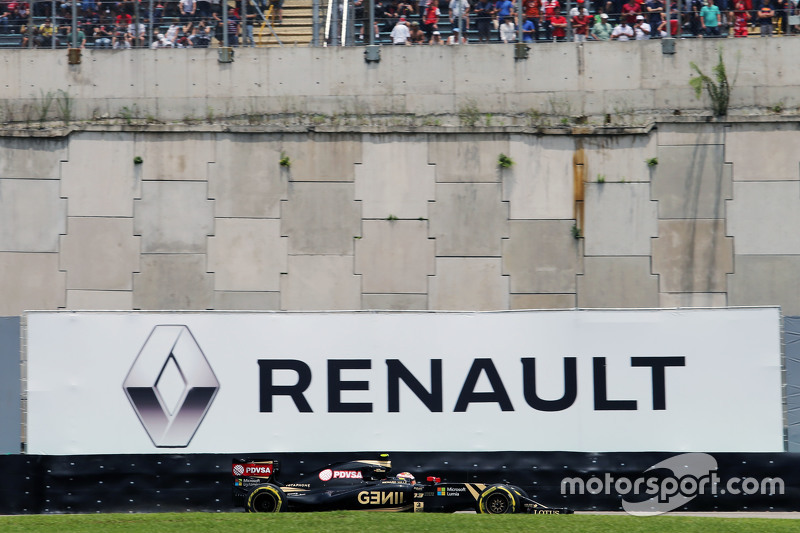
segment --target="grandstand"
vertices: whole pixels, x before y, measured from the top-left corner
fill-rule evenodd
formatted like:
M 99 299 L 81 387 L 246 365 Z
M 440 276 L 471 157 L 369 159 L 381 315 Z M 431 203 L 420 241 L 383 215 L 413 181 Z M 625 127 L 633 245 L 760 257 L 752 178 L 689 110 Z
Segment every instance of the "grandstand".
M 352 1 L 333 9 L 333 0 L 320 0 L 316 9 L 318 20 L 314 20 L 315 9 L 313 0 L 285 0 L 283 6 L 282 22 L 267 2 L 261 4 L 254 31 L 256 46 L 261 47 L 313 45 L 315 31 L 318 45 L 350 46 L 367 44 L 368 38 L 361 38 L 367 17 L 356 19 Z M 71 14 L 66 3 L 51 10 L 48 2 L 35 4 L 45 6 L 30 16 L 9 14 L 5 23 L 0 25 L 0 48 L 37 47 L 70 47 L 68 36 L 71 31 Z M 147 27 L 148 42 L 152 42 L 157 34 L 166 32 L 170 24 L 186 22 L 175 9 L 169 9 L 170 4 L 166 2 L 164 7 L 159 3 L 154 5 L 152 13 L 144 2 L 138 13 L 130 9 L 129 14 Z M 775 18 L 774 24 L 776 36 L 790 36 L 800 33 L 800 13 L 793 8 Z M 25 35 L 30 25 L 33 38 L 38 32 L 38 28 L 49 18 L 58 29 L 56 43 L 27 42 Z M 117 7 L 108 11 L 108 17 L 103 15 L 103 1 L 96 16 L 91 17 L 77 10 L 78 21 L 90 30 L 100 23 L 112 27 Z M 449 9 L 447 0 L 440 0 L 440 15 L 438 26 L 445 41 L 459 22 L 451 23 L 448 16 Z M 680 14 L 680 38 L 697 38 L 699 26 L 693 23 L 691 11 Z M 376 18 L 379 29 L 375 44 L 391 44 L 391 20 L 380 16 Z M 462 22 L 469 43 L 479 42 L 474 13 L 470 13 L 467 20 Z M 761 30 L 752 11 L 748 27 L 749 37 L 759 36 Z M 732 15 L 727 15 L 726 22 L 723 26 L 723 37 L 733 36 Z M 499 30 L 494 26 L 491 31 L 490 42 L 500 43 Z M 93 48 L 95 39 L 91 31 L 87 35 L 86 48 Z M 422 22 L 422 15 L 418 12 L 409 16 L 409 21 Z M 217 32 L 220 37 L 212 40 L 211 46 L 221 46 L 221 33 Z M 538 31 L 536 41 L 545 42 L 544 31 Z M 612 24 L 619 19 L 619 14 L 609 13 Z M 229 0 L 229 6 L 239 9 L 240 2 Z M 181 46 L 189 46 L 186 40 L 181 40 Z M 567 39 L 571 36 L 571 21 Z M 208 21 L 213 23 L 214 18 L 208 17 Z M 108 2 L 109 7 L 118 5 Z M 182 29 L 179 37 L 184 37 Z

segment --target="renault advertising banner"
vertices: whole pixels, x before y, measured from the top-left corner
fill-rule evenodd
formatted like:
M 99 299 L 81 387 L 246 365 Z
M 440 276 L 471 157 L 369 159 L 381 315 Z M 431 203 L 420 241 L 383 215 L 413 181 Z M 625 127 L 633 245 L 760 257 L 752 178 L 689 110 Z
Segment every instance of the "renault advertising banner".
M 26 314 L 27 414 L 27 453 L 57 455 L 86 454 L 309 452 L 377 450 L 408 451 L 598 451 L 773 452 L 784 450 L 779 308 L 738 308 L 734 309 L 518 311 L 501 312 L 213 312 L 183 313 L 131 312 L 31 312 Z

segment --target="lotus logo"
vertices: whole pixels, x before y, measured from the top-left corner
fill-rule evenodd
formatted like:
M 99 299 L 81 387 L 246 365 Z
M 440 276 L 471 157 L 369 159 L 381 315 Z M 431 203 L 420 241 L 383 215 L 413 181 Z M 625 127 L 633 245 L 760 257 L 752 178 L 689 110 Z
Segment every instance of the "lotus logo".
M 123 384 L 124 391 L 155 447 L 186 447 L 194 436 L 219 389 L 219 383 L 203 353 L 188 328 L 183 325 L 160 325 L 155 327 L 142 347 Z

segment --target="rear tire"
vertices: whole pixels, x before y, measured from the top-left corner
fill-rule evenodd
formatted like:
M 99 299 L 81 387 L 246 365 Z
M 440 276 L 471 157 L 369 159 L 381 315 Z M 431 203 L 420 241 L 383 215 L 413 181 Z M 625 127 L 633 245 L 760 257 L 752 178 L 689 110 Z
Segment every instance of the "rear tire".
M 285 504 L 285 494 L 277 487 L 269 484 L 256 487 L 247 497 L 246 508 L 247 512 L 280 512 L 284 510 Z
M 479 496 L 477 512 L 483 514 L 508 514 L 517 512 L 518 504 L 518 500 L 514 492 L 508 486 L 502 485 L 495 485 L 490 487 Z

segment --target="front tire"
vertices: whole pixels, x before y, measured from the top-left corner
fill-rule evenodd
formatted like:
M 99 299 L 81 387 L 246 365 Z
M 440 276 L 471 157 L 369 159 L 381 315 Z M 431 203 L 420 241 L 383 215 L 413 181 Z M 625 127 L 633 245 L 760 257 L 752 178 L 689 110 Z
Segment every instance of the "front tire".
M 283 492 L 277 487 L 269 484 L 259 486 L 252 490 L 248 496 L 245 509 L 249 512 L 280 512 L 284 510 L 286 498 Z
M 496 485 L 489 488 L 479 496 L 477 512 L 483 514 L 508 514 L 517 512 L 518 504 L 517 498 L 513 491 L 508 487 L 503 485 Z

